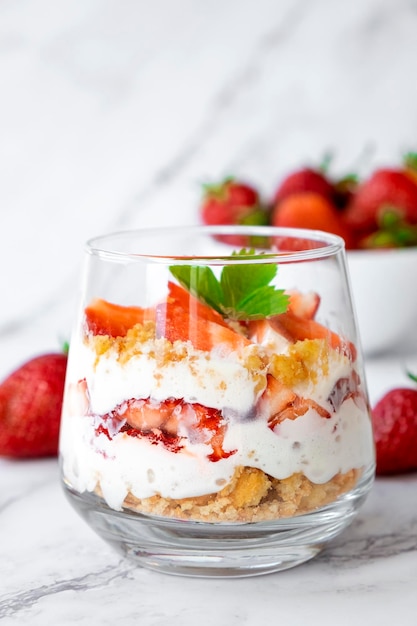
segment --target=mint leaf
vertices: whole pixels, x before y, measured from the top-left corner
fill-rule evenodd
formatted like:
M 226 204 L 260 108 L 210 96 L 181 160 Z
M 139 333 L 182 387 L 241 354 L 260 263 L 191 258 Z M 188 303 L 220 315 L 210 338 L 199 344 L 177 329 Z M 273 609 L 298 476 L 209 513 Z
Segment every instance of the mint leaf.
M 268 285 L 275 276 L 277 272 L 277 266 L 274 264 L 255 264 L 251 265 L 244 265 L 224 266 L 221 276 L 221 285 L 224 295 L 224 304 L 228 307 L 233 307 L 243 299 L 249 293 L 253 292 L 259 288 Z
M 252 292 L 239 302 L 236 311 L 238 315 L 237 319 L 257 319 L 277 315 L 286 311 L 288 307 L 288 296 L 285 295 L 283 290 L 276 290 L 273 286 L 269 285 L 260 288 Z
M 238 320 L 253 320 L 280 314 L 286 311 L 288 307 L 289 299 L 285 292 L 269 284 L 277 274 L 278 266 L 274 263 L 246 264 L 226 265 L 222 270 L 219 281 L 210 268 L 202 266 L 171 266 L 170 270 L 174 277 L 194 296 L 227 318 Z M 232 254 L 244 257 L 258 258 L 262 255 L 256 255 L 253 250 L 242 249 L 240 252 Z
M 189 291 L 192 295 L 220 313 L 222 313 L 223 295 L 221 287 L 216 277 L 210 268 L 203 266 L 171 266 L 170 270 L 173 275 L 180 283 L 183 287 Z

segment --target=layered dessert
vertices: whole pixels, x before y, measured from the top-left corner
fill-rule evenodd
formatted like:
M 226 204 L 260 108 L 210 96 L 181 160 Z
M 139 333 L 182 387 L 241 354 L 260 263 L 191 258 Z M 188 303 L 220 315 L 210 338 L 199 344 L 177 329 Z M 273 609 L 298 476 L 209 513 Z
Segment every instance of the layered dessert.
M 373 439 L 367 404 L 356 363 L 355 346 L 314 319 L 321 303 L 319 294 L 275 290 L 264 277 L 261 292 L 249 284 L 257 278 L 256 272 L 238 287 L 238 275 L 224 276 L 205 290 L 174 266 L 163 297 L 149 307 L 125 306 L 99 299 L 92 300 L 84 310 L 82 330 L 72 343 L 67 375 L 60 445 L 64 479 L 74 491 L 94 493 L 115 510 L 129 509 L 148 515 L 209 522 L 255 522 L 299 515 L 325 506 L 353 488 L 373 459 Z

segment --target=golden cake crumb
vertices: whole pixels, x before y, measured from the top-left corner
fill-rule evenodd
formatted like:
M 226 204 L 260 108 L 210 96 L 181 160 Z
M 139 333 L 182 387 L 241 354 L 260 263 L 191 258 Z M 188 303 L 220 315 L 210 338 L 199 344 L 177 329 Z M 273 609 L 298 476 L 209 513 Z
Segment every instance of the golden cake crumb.
M 232 482 L 222 490 L 221 495 L 229 495 L 232 503 L 237 508 L 257 505 L 267 493 L 271 485 L 271 482 L 266 474 L 259 469 L 248 467 L 242 467 L 236 469 Z
M 164 498 L 158 495 L 143 499 L 138 499 L 130 492 L 124 502 L 124 507 L 140 513 L 179 519 L 209 522 L 258 522 L 284 518 L 307 513 L 318 509 L 332 502 L 355 486 L 361 474 L 361 470 L 353 469 L 343 474 L 338 474 L 324 484 L 313 483 L 301 473 L 296 473 L 285 479 L 275 479 L 257 469 L 248 467 L 235 469 L 235 474 L 230 483 L 218 493 L 181 499 Z M 101 494 L 99 487 L 96 492 Z
M 288 354 L 272 354 L 271 361 L 270 371 L 273 376 L 278 379 L 287 387 L 292 387 L 300 383 L 309 382 L 316 384 L 319 377 L 324 377 L 328 376 L 329 370 L 329 363 L 331 352 L 335 353 L 324 339 L 307 340 L 299 341 L 289 347 Z

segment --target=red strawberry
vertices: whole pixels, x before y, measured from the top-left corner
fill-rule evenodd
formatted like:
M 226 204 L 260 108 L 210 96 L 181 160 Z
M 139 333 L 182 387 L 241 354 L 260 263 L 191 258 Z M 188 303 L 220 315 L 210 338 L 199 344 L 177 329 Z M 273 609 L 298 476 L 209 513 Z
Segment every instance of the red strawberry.
M 313 319 L 299 317 L 289 310 L 285 313 L 270 318 L 269 322 L 273 328 L 279 333 L 295 342 L 310 339 L 325 339 L 333 349 L 340 351 L 350 357 L 353 362 L 356 358 L 357 352 L 353 344 Z
M 196 311 L 189 308 L 185 308 L 177 301 L 168 301 L 158 305 L 156 309 L 156 331 L 157 337 L 164 337 L 172 342 L 189 340 L 197 350 L 209 351 L 215 347 L 220 345 L 233 351 L 242 348 L 250 343 L 246 338 L 228 327 L 220 316 L 221 323 L 214 319 L 215 312 L 200 302 L 198 310 L 202 313 L 201 317 L 196 315 Z M 204 313 L 204 308 L 208 310 Z
M 12 373 L 0 386 L 0 455 L 17 458 L 24 458 L 48 456 L 53 456 L 57 455 L 60 422 L 67 358 L 66 354 L 46 354 L 32 359 Z
M 390 474 L 406 472 L 417 470 L 417 390 L 408 388 L 396 388 L 385 394 L 375 407 L 372 414 L 376 447 L 377 465 L 376 474 Z
M 289 295 L 289 311 L 298 317 L 306 319 L 314 319 L 320 304 L 320 296 L 316 293 L 312 291 L 307 293 L 303 293 L 297 290 L 287 290 L 287 294 Z
M 327 199 L 318 193 L 310 192 L 300 192 L 287 197 L 283 200 L 277 203 L 272 214 L 272 223 L 276 226 L 320 230 L 338 235 L 345 239 L 346 247 L 348 248 L 352 247 L 352 240 L 350 232 L 344 224 L 340 215 L 334 205 Z
M 346 223 L 357 231 L 370 232 L 377 230 L 380 226 L 386 211 L 397 211 L 404 220 L 410 224 L 417 224 L 417 183 L 404 171 L 393 169 L 378 169 L 365 181 L 360 185 L 346 209 L 344 214 Z
M 334 192 L 333 187 L 331 183 L 322 171 L 310 168 L 303 168 L 288 175 L 279 186 L 275 193 L 274 200 L 274 204 L 293 194 L 303 192 L 314 192 L 332 201 Z
M 151 319 L 155 317 L 153 310 L 132 306 L 125 306 L 114 304 L 102 299 L 97 298 L 92 300 L 85 310 L 86 329 L 95 335 L 109 335 L 113 337 L 121 336 L 125 336 L 128 330 L 138 323 L 142 323 L 147 319 Z
M 323 242 L 317 240 L 295 237 L 280 235 L 281 236 L 276 236 L 271 239 L 278 252 L 290 252 L 301 251 L 319 248 L 323 246 Z
M 261 206 L 258 193 L 255 188 L 245 183 L 236 180 L 232 178 L 228 178 L 217 185 L 206 185 L 204 194 L 200 208 L 200 213 L 203 224 L 214 225 L 243 224 L 251 224 L 260 225 L 267 224 L 268 220 L 268 216 L 266 210 Z

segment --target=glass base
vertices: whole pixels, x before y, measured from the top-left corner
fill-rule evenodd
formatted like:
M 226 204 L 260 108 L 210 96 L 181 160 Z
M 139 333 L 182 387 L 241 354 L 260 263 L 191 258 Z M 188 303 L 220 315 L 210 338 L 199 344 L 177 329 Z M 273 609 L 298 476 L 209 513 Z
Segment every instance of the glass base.
M 277 572 L 302 564 L 317 555 L 331 539 L 338 535 L 351 523 L 373 482 L 373 473 L 364 476 L 356 488 L 330 505 L 308 514 L 268 522 L 217 524 L 178 520 L 149 516 L 127 510 L 116 511 L 108 507 L 102 499 L 93 494 L 87 493 L 80 494 L 65 483 L 65 492 L 72 505 L 94 530 L 118 551 L 144 568 L 170 574 L 200 577 L 246 577 Z

